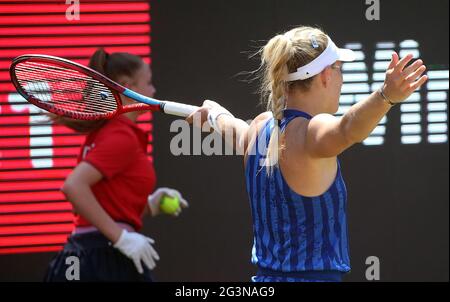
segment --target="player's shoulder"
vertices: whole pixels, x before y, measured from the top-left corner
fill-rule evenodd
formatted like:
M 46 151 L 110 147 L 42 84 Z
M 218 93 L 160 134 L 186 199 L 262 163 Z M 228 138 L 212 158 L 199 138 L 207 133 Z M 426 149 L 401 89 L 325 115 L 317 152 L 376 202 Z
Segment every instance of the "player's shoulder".
M 311 120 L 308 121 L 308 130 L 315 129 L 319 129 L 326 126 L 336 122 L 340 118 L 331 114 L 325 113 L 315 115 Z
M 108 121 L 99 129 L 97 134 L 95 135 L 97 140 L 105 141 L 115 143 L 132 143 L 137 142 L 136 136 L 134 132 L 132 127 L 125 121 L 121 118 L 115 118 Z
M 273 116 L 272 112 L 268 111 L 261 113 L 254 118 L 250 124 L 247 134 L 246 142 L 247 141 L 245 149 L 244 161 L 244 165 L 246 166 L 248 155 L 253 153 L 254 155 L 255 147 L 255 142 L 257 137 L 261 131 L 261 130 L 266 124 Z
M 327 113 L 322 113 L 318 114 L 313 117 L 312 117 L 311 121 L 317 121 L 322 122 L 333 121 L 337 119 L 337 117 L 331 114 Z
M 267 112 L 263 112 L 257 116 L 256 116 L 254 120 L 258 123 L 258 122 L 262 122 L 266 121 L 271 118 L 273 117 L 273 113 L 270 111 L 265 111 Z
M 273 116 L 272 112 L 268 111 L 260 114 L 254 118 L 249 127 L 248 134 L 247 138 L 250 145 L 251 145 L 251 142 L 255 140 L 255 138 L 264 126 Z
M 269 119 L 273 118 L 273 115 L 271 111 L 267 111 L 265 112 L 264 112 L 255 117 L 251 124 L 250 125 L 251 128 L 255 128 L 252 130 L 259 130 Z

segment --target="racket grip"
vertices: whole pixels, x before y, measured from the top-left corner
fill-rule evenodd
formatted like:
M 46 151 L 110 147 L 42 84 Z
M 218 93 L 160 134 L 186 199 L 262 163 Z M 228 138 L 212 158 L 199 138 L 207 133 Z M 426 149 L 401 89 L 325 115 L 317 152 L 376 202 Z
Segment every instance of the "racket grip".
M 163 108 L 163 112 L 167 114 L 174 115 L 182 117 L 186 117 L 188 116 L 195 111 L 199 109 L 199 107 L 195 106 L 189 105 L 173 102 L 166 101 L 164 104 Z

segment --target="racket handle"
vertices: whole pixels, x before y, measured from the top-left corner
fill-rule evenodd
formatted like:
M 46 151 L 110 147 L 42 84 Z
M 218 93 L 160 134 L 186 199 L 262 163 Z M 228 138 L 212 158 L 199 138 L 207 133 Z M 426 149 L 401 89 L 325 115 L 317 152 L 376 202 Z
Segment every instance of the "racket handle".
M 182 117 L 186 117 L 188 116 L 195 111 L 199 109 L 199 107 L 180 103 L 166 101 L 162 107 L 164 113 L 172 115 L 174 115 Z

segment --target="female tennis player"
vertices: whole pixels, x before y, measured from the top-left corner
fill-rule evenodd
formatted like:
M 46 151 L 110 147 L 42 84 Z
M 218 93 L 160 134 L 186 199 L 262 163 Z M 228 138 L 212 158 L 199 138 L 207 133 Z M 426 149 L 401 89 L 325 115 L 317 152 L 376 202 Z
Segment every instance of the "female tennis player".
M 245 150 L 244 160 L 247 190 L 251 205 L 254 234 L 254 243 L 252 251 L 252 263 L 258 267 L 257 275 L 253 277 L 252 281 L 341 281 L 342 275 L 350 271 L 347 224 L 347 193 L 337 156 L 352 145 L 366 139 L 383 117 L 395 104 L 403 101 L 426 82 L 427 77 L 422 75 L 426 68 L 420 59 L 407 66 L 413 55 L 408 55 L 400 60 L 397 54 L 393 53 L 382 88 L 351 107 L 346 114 L 339 118 L 332 115 L 337 111 L 343 78 L 341 71 L 343 62 L 355 60 L 353 51 L 338 48 L 328 36 L 318 28 L 298 27 L 271 39 L 261 50 L 262 62 L 260 70 L 262 78 L 262 94 L 268 103 L 268 111 L 257 116 L 250 125 L 234 117 L 229 111 L 212 101 L 205 101 L 202 108 L 187 118 L 191 123 L 195 114 L 201 114 L 201 121 L 208 121 L 215 130 L 223 135 L 231 132 L 236 138 L 235 147 Z
M 45 281 L 67 281 L 66 274 L 68 267 L 66 259 L 71 256 L 78 257 L 80 264 L 80 281 L 152 281 L 151 271 L 159 257 L 153 246 L 154 240 L 136 232 L 142 227 L 141 215 L 148 212 L 153 216 L 159 214 L 160 199 L 165 195 L 179 198 L 182 207 L 189 206 L 179 192 L 168 188 L 160 188 L 155 191 L 156 176 L 152 163 L 148 160 L 146 152 L 148 137 L 135 123 L 142 110 L 121 115 L 109 121 L 79 121 L 55 117 L 55 121 L 66 125 L 80 132 L 88 133 L 78 159 L 79 163 L 67 178 L 62 189 L 67 198 L 73 205 L 76 214 L 75 229 L 64 248 L 51 262 Z M 150 68 L 137 56 L 126 53 L 118 53 L 108 54 L 101 48 L 91 58 L 89 66 L 126 87 L 151 97 L 155 92 Z M 135 102 L 122 96 L 124 105 Z M 180 210 L 174 214 L 179 215 Z

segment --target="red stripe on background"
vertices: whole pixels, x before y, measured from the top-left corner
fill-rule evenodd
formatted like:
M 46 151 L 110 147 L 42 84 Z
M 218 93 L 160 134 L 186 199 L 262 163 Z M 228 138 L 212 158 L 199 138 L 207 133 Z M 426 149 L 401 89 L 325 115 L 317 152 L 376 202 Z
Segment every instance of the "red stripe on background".
M 62 250 L 63 246 L 59 245 L 60 246 L 41 246 L 37 247 L 9 248 L 0 248 L 0 254 L 15 254 L 26 253 L 47 252 L 56 252 Z
M 23 159 L 30 158 L 30 150 L 28 149 L 20 149 L 16 150 L 4 150 L 0 151 L 2 155 L 3 159 L 14 158 L 18 158 L 23 157 Z M 53 156 L 78 156 L 80 149 L 79 147 L 57 148 L 53 147 Z
M 62 57 L 66 58 L 77 57 L 89 57 L 99 48 L 95 47 L 84 47 L 79 49 L 75 48 L 66 47 L 58 48 L 40 48 L 9 49 L 5 50 L 0 48 L 0 57 L 11 58 L 11 59 L 20 55 L 27 54 L 43 54 Z M 111 53 L 116 52 L 128 52 L 137 55 L 149 55 L 151 52 L 151 48 L 148 46 L 108 46 L 107 43 L 104 46 L 106 51 Z
M 26 3 L 28 2 L 36 4 L 49 3 L 61 3 L 61 0 L 12 0 L 7 2 L 22 2 Z M 131 3 L 146 3 L 149 1 L 145 0 L 138 0 L 134 1 L 126 0 L 109 0 L 109 2 Z M 108 2 L 108 0 L 82 0 L 82 4 L 89 3 L 94 3 L 99 4 L 99 2 L 101 3 Z M 0 5 L 1 7 L 1 3 Z
M 47 24 L 53 24 L 57 25 L 62 24 L 70 24 L 70 22 L 76 22 L 77 25 L 88 24 L 101 24 L 105 23 L 112 24 L 137 23 L 147 23 L 150 21 L 150 17 L 148 13 L 128 13 L 124 14 L 108 14 L 104 15 L 100 14 L 80 14 L 80 20 L 75 20 L 71 21 L 67 20 L 65 14 L 57 15 L 31 16 L 1 16 L 0 21 L 0 25 L 18 25 L 22 26 L 24 25 Z
M 153 113 L 152 112 L 148 112 L 144 114 L 143 114 L 139 116 L 138 115 L 137 121 L 140 122 L 146 122 L 151 121 L 153 117 Z
M 1 150 L 0 153 L 1 157 L 0 158 L 5 164 L 7 161 L 22 160 L 31 160 L 31 153 L 29 149 L 19 149 L 15 150 L 11 149 L 9 150 Z M 80 152 L 80 148 L 78 147 L 58 148 L 50 146 L 51 147 L 45 148 L 47 149 L 51 148 L 53 152 L 53 156 L 55 161 L 62 160 L 64 158 L 56 158 L 59 156 L 78 158 Z M 138 126 L 147 132 L 152 130 L 152 126 L 148 124 L 142 124 Z M 153 135 L 149 134 L 149 145 L 152 140 L 152 136 Z M 34 158 L 39 155 L 34 155 L 33 159 Z M 59 165 L 64 165 L 63 163 L 59 163 Z M 56 140 L 56 137 L 52 138 Z M 4 165 L 3 168 L 7 168 Z M 9 134 L 8 132 L 4 134 Z
M 82 4 L 89 3 L 95 3 L 97 4 L 107 2 L 111 2 L 130 3 L 146 3 L 149 1 L 145 0 L 137 0 L 133 1 L 127 0 L 81 0 L 82 2 L 81 1 Z M 50 3 L 57 3 L 57 4 L 61 3 L 61 0 L 14 0 L 6 1 L 2 0 L 2 1 L 7 2 L 11 2 L 15 3 L 16 2 L 20 2 L 37 4 Z
M 28 138 L 0 138 L 0 148 L 4 148 L 8 147 L 10 148 L 14 147 L 18 148 L 23 147 L 29 147 L 30 145 L 30 139 Z M 51 147 L 54 145 L 62 146 L 67 145 L 79 145 L 83 142 L 83 138 L 79 136 L 74 136 L 70 137 L 54 137 L 53 140 L 53 144 L 51 145 L 43 145 L 38 147 Z
M 72 211 L 72 205 L 68 202 L 58 202 L 56 203 L 48 203 L 30 204 L 26 204 L 4 205 L 0 204 L 0 213 L 19 213 L 32 212 L 67 211 Z M 0 230 L 0 236 L 2 233 Z M 18 227 L 14 227 L 17 229 Z
M 26 127 L 21 124 L 28 124 L 30 119 L 28 115 L 28 107 L 24 110 L 18 111 L 13 111 L 10 105 L 6 106 L 7 105 L 2 105 L 2 110 L 1 108 L 3 114 L 18 114 L 15 116 L 2 116 L 0 113 L 0 125 L 8 125 L 20 127 Z M 143 117 L 138 118 L 138 122 L 151 122 L 152 112 L 148 112 L 144 114 L 143 113 Z M 48 124 L 39 124 L 35 126 L 48 126 Z M 53 125 L 53 127 L 66 127 L 59 125 Z M 20 106 L 27 105 L 27 102 L 23 102 Z M 5 99 L 0 101 L 5 102 Z M 30 107 L 35 105 L 29 105 Z M 27 115 L 21 115 L 26 113 Z
M 6 182 L 2 182 L 0 188 L 0 193 L 4 192 L 26 190 L 40 190 L 55 189 L 59 189 L 63 186 L 63 181 L 59 180 L 49 181 L 42 180 L 42 181 L 28 181 Z M 0 213 L 2 213 L 1 210 Z
M 74 35 L 87 35 L 85 34 L 93 35 L 116 34 L 130 34 L 134 35 L 141 34 L 147 34 L 151 31 L 151 27 L 146 24 L 142 24 L 135 25 L 131 24 L 126 26 L 120 25 L 105 25 L 84 26 L 75 26 L 53 27 L 44 26 L 40 27 L 0 27 L 0 35 L 9 36 L 18 36 L 22 35 L 26 36 L 39 35 L 65 35 L 69 36 Z
M 8 83 L 0 83 L 0 91 L 4 92 L 4 91 L 12 93 L 15 93 L 15 89 L 12 83 L 10 82 L 6 82 Z
M 17 179 L 17 180 L 21 179 L 26 180 L 38 180 L 52 178 L 65 178 L 71 171 L 71 169 L 48 169 L 49 170 L 16 171 L 0 171 L 0 180 Z M 62 197 L 62 194 L 60 192 L 59 197 Z M 26 150 L 28 152 L 30 151 Z M 1 202 L 1 196 L 0 199 Z
M 66 137 L 62 136 L 60 137 L 53 137 L 53 144 L 54 146 L 71 145 L 80 145 L 85 142 L 85 137 L 83 136 L 76 136 Z
M 10 69 L 9 68 L 11 64 L 11 60 L 3 61 L 5 60 L 0 60 L 0 70 L 6 69 Z
M 20 116 L 19 115 L 15 116 L 2 116 L 0 113 L 0 125 L 5 125 L 24 124 L 28 124 L 30 119 L 28 115 L 24 115 Z M 10 106 L 2 106 L 2 114 L 11 113 Z M 3 126 L 0 130 L 1 131 L 3 132 L 5 128 Z
M 141 129 L 146 132 L 147 132 L 151 131 L 153 127 L 152 128 L 152 123 L 151 125 L 148 121 L 147 123 L 141 123 L 138 125 L 140 129 Z
M 0 159 L 0 167 L 3 169 L 29 169 L 33 168 L 32 159 L 26 158 L 28 159 L 18 159 L 4 160 Z M 52 163 L 51 168 L 55 168 L 74 167 L 77 165 L 77 159 L 75 155 L 74 157 L 70 158 L 52 158 L 51 161 Z M 39 168 L 39 165 L 35 164 L 34 168 Z M 43 162 L 38 159 L 36 159 L 36 162 Z M 49 168 L 49 165 L 44 166 Z M 0 190 L 1 193 L 1 187 Z
M 9 71 L 0 71 L 0 81 L 10 81 L 10 78 Z
M 32 160 L 30 159 L 20 159 L 16 160 L 0 160 L 0 167 L 3 169 L 23 169 L 32 168 Z M 52 161 L 52 168 L 74 167 L 77 163 L 77 159 L 78 158 L 75 157 L 71 158 L 53 158 Z M 1 188 L 0 191 L 1 193 Z
M 21 4 L 20 6 L 16 5 L 7 5 L 0 4 L 0 14 L 13 13 L 23 14 L 28 13 L 41 13 L 45 14 L 54 13 L 58 13 L 65 14 L 70 5 L 61 2 L 57 4 L 38 4 L 40 5 Z M 142 11 L 147 11 L 149 7 L 148 3 L 104 3 L 100 4 L 86 3 L 81 2 L 80 9 L 80 13 L 89 12 L 119 12 Z
M 54 191 L 50 192 L 41 192 L 37 193 L 33 192 L 15 193 L 0 193 L 0 203 L 12 203 L 29 202 L 52 201 L 65 201 L 65 197 L 62 192 L 58 191 Z
M 6 131 L 2 131 L 0 132 L 0 136 L 9 136 L 30 135 L 30 126 L 26 127 L 10 126 L 12 127 L 8 127 Z M 69 128 L 62 126 L 51 126 L 52 128 L 52 135 L 72 135 L 77 133 L 73 130 Z M 47 125 L 39 126 L 37 125 L 33 127 L 39 128 L 42 127 L 50 127 Z
M 80 36 L 78 37 L 39 37 L 17 38 L 13 39 L 9 38 L 0 38 L 0 48 L 23 47 L 28 47 L 33 44 L 36 47 L 47 47 L 69 45 L 73 47 L 82 46 L 89 46 L 96 45 L 100 46 L 109 45 L 121 45 L 144 44 L 150 43 L 150 36 Z
M 73 231 L 75 225 L 71 224 L 56 224 L 42 225 L 20 226 L 14 226 L 0 227 L 0 235 L 10 235 L 27 234 L 50 233 L 69 233 Z
M 0 60 L 0 70 L 9 72 L 9 68 L 11 64 L 11 60 L 3 61 Z M 71 60 L 82 65 L 87 66 L 89 65 L 89 56 L 85 56 L 87 57 L 83 59 L 81 59 L 75 58 L 77 59 L 72 58 Z M 150 64 L 151 60 L 150 57 L 141 55 L 141 57 L 144 61 L 145 63 Z M 0 94 L 2 94 L 2 91 L 0 91 Z
M 7 215 L 0 215 L 0 225 L 13 225 L 17 224 L 19 225 L 23 224 L 40 223 L 47 222 L 45 223 L 60 222 L 73 222 L 73 215 L 70 211 L 66 213 L 43 213 L 29 214 Z M 14 244 L 9 244 L 12 245 Z
M 63 235 L 57 234 L 59 235 L 42 235 L 26 236 L 22 236 L 0 237 L 0 247 L 19 246 L 39 245 L 48 244 L 63 244 L 67 241 L 68 234 L 61 234 Z

